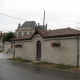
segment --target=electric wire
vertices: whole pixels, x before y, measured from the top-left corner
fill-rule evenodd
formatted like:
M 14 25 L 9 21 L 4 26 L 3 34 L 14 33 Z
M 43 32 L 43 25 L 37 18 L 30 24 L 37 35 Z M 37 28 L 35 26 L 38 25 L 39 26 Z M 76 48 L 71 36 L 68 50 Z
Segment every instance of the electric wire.
M 0 13 L 2 15 L 14 18 L 20 20 L 26 21 L 26 20 L 19 18 L 12 16 L 2 13 Z
M 0 13 L 2 15 L 13 18 L 24 21 L 26 21 L 26 20 L 19 18 L 9 15 L 2 13 Z M 70 25 L 79 24 L 80 24 L 80 22 L 76 22 L 78 23 L 69 24 L 60 26 L 53 27 L 49 27 L 51 28 L 62 27 Z

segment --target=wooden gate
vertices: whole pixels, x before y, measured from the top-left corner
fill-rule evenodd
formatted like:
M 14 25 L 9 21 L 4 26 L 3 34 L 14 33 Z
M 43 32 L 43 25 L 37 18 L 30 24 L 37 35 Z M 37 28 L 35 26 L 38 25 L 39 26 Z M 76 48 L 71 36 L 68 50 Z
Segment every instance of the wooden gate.
M 40 61 L 41 57 L 41 41 L 37 41 L 37 61 Z

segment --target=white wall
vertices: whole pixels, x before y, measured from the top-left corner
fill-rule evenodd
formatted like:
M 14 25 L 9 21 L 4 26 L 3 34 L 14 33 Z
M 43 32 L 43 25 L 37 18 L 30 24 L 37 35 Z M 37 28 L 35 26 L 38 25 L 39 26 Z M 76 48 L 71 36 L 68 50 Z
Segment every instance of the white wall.
M 29 43 L 22 42 L 21 45 L 22 43 L 22 48 L 15 48 L 15 55 L 16 57 L 25 58 L 33 60 L 35 60 L 34 57 L 35 53 L 34 55 L 34 47 L 33 42 L 27 42 Z M 19 43 L 15 43 L 15 45 L 17 44 Z
M 42 61 L 47 61 L 52 63 L 61 64 L 74 65 L 76 65 L 77 59 L 77 47 L 76 49 L 77 45 L 76 39 L 72 40 L 74 39 L 67 39 L 65 40 L 59 40 L 61 44 L 61 46 L 60 47 L 56 47 L 52 48 L 51 45 L 51 43 L 57 41 L 55 40 L 45 41 L 45 44 L 43 48 L 43 54 Z
M 32 40 L 21 41 L 21 44 L 24 46 L 21 48 L 15 48 L 15 57 L 20 57 L 25 59 L 36 60 L 36 44 L 39 39 L 41 42 L 41 51 L 42 49 L 41 54 L 41 61 L 46 61 L 51 63 L 62 64 L 71 65 L 75 65 L 76 67 L 77 63 L 77 42 L 76 38 L 72 39 L 67 39 L 69 38 L 64 39 L 66 38 L 62 39 L 64 38 L 54 39 L 44 39 L 39 35 L 35 35 Z M 52 41 L 53 43 L 55 41 L 60 41 L 61 45 L 60 47 L 56 47 L 52 48 L 51 45 Z M 17 40 L 16 45 L 18 42 Z M 80 46 L 80 43 L 79 44 Z M 80 53 L 79 54 L 80 56 Z
M 5 42 L 4 45 L 4 53 L 9 53 L 9 52 L 11 49 L 11 42 Z

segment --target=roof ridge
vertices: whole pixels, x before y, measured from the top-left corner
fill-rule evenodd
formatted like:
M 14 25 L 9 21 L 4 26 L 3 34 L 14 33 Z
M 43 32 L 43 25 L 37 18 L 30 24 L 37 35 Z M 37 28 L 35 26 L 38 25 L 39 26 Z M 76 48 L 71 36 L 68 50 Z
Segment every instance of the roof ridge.
M 62 28 L 58 29 L 48 30 L 49 31 L 54 31 L 59 30 L 70 29 L 78 31 L 80 31 L 80 30 L 68 27 L 69 28 Z
M 80 30 L 72 28 L 70 28 L 70 29 L 78 31 L 80 31 Z

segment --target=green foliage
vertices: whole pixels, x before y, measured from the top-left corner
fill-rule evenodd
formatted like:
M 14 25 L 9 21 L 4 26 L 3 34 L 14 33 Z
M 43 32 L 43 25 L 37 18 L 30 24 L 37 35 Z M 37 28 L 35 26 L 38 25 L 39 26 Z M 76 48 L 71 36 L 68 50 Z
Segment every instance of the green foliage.
M 52 63 L 45 62 L 39 61 L 41 62 L 34 62 L 35 65 L 46 65 L 46 64 L 50 65 Z
M 20 62 L 27 63 L 31 63 L 31 60 L 24 59 L 18 58 L 11 58 L 7 60 L 11 60 Z
M 70 69 L 75 67 L 73 66 L 61 64 L 56 64 L 55 67 L 59 69 Z
M 10 32 L 6 34 L 3 38 L 2 42 L 4 43 L 6 41 L 10 41 L 11 38 L 15 38 L 15 36 L 13 32 Z
M 4 52 L 2 51 L 4 50 L 0 50 L 0 53 Z
M 35 61 L 35 62 L 30 60 L 18 58 L 11 58 L 7 60 L 19 61 L 18 62 L 26 63 L 30 63 L 35 65 L 42 66 L 49 68 L 62 69 L 64 70 L 75 69 L 75 66 L 66 65 L 62 64 L 57 64 L 45 62 L 42 61 L 38 62 L 40 61 Z

